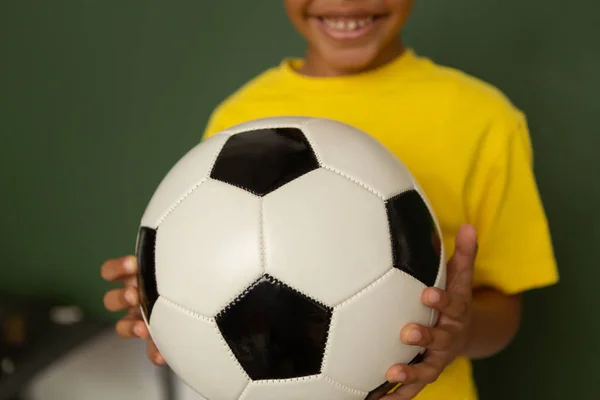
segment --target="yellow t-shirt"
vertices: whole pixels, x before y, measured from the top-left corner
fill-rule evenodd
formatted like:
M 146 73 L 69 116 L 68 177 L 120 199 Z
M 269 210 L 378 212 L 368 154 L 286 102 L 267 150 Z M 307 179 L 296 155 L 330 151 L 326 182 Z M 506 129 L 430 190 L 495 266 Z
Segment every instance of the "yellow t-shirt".
M 510 294 L 556 283 L 558 276 L 548 226 L 532 169 L 532 151 L 526 119 L 501 92 L 489 85 L 458 71 L 438 65 L 410 50 L 388 64 L 370 72 L 344 77 L 307 77 L 296 72 L 303 60 L 290 59 L 256 77 L 219 105 L 211 117 L 205 136 L 249 120 L 271 116 L 294 115 L 330 118 L 353 125 L 378 139 L 406 164 L 421 185 L 430 200 L 440 223 L 447 252 L 451 255 L 457 230 L 464 223 L 474 224 L 478 232 L 479 251 L 474 274 L 474 285 L 493 287 Z M 446 368 L 441 377 L 418 395 L 417 400 L 475 400 L 477 396 L 469 359 L 459 358 Z

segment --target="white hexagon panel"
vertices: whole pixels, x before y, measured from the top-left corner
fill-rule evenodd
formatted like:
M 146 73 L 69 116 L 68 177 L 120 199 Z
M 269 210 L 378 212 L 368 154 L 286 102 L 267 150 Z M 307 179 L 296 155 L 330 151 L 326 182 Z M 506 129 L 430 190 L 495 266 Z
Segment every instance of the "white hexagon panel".
M 223 339 L 219 330 L 212 318 L 207 318 L 185 309 L 163 298 L 159 298 L 154 305 L 152 313 L 150 330 L 157 347 L 175 373 L 189 386 L 209 400 L 237 400 L 250 380 L 233 355 Z
M 200 145 L 196 146 L 184 155 L 171 169 L 161 182 L 155 191 L 146 209 L 142 218 L 141 225 L 155 230 L 165 217 L 185 196 L 189 191 L 194 190 L 196 186 L 207 179 L 217 156 L 230 136 L 223 134 L 219 134 L 208 139 Z
M 358 292 L 392 268 L 392 259 L 390 235 L 384 202 L 377 196 L 346 178 L 330 170 L 319 168 L 263 198 L 263 230 L 266 272 L 304 293 L 329 306 L 334 306 Z
M 159 294 L 190 310 L 209 317 L 214 316 L 249 285 L 262 275 L 262 269 L 260 226 L 260 198 L 236 187 L 212 180 L 208 180 L 202 184 L 174 209 L 160 226 L 157 232 L 155 255 L 156 265 L 156 277 Z
M 240 400 L 329 400 L 364 400 L 367 393 L 354 389 L 343 386 L 324 375 L 317 375 L 299 379 L 293 379 L 276 381 L 258 382 L 251 382 L 241 396 Z
M 415 346 L 404 345 L 400 341 L 400 330 L 409 323 L 414 323 L 429 326 L 432 322 L 432 310 L 419 301 L 426 286 L 404 272 L 393 268 L 383 277 L 334 309 L 330 329 L 327 348 L 323 366 L 323 373 L 344 385 L 365 391 L 371 391 L 383 383 L 382 379 L 389 367 L 399 362 L 406 362 L 414 359 L 422 349 Z
M 412 175 L 402 162 L 380 143 L 370 136 L 351 126 L 337 121 L 326 119 L 314 119 L 303 125 L 303 131 L 311 144 L 322 166 L 337 171 L 373 191 L 386 200 L 404 191 L 414 189 Z

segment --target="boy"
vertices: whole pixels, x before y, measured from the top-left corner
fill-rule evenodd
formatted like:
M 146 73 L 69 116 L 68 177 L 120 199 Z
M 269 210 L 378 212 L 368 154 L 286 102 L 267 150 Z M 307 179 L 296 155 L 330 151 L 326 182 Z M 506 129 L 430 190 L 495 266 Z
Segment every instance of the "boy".
M 470 359 L 488 357 L 502 350 L 513 338 L 519 328 L 522 291 L 554 284 L 558 279 L 548 227 L 533 175 L 530 140 L 524 115 L 493 87 L 452 69 L 441 67 L 405 48 L 398 34 L 410 12 L 414 0 L 284 0 L 286 10 L 293 24 L 309 44 L 304 59 L 288 59 L 254 79 L 221 104 L 211 117 L 205 136 L 250 119 L 280 115 L 304 115 L 336 119 L 353 125 L 374 136 L 399 157 L 412 171 L 430 199 L 444 233 L 444 246 L 455 251 L 449 265 L 448 290 L 427 289 L 423 294 L 423 303 L 440 310 L 440 320 L 434 329 L 411 324 L 400 332 L 399 340 L 428 348 L 423 360 L 415 365 L 391 365 L 387 375 L 389 382 L 401 384 L 394 394 L 390 394 L 384 399 L 453 400 L 475 400 L 477 396 L 471 373 Z M 136 311 L 138 300 L 134 287 L 107 292 L 105 303 L 109 310 L 131 309 L 129 316 L 117 323 L 117 330 L 122 336 L 147 338 L 148 334 Z M 102 269 L 105 280 L 126 280 L 126 286 L 134 285 L 135 258 L 125 257 L 107 261 Z M 147 354 L 156 363 L 165 363 L 150 340 Z

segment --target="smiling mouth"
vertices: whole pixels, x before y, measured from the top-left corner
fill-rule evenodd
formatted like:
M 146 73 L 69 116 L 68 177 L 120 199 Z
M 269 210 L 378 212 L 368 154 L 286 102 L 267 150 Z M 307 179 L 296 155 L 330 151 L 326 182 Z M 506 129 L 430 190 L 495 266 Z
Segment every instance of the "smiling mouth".
M 369 16 L 367 17 L 356 18 L 338 17 L 320 17 L 319 20 L 325 24 L 329 28 L 342 31 L 352 31 L 360 29 L 372 24 L 375 18 L 374 16 Z
M 323 16 L 315 17 L 321 28 L 321 30 L 333 39 L 342 40 L 358 39 L 366 35 L 372 30 L 374 26 L 382 17 L 372 15 L 370 16 L 359 16 L 355 17 L 339 16 Z

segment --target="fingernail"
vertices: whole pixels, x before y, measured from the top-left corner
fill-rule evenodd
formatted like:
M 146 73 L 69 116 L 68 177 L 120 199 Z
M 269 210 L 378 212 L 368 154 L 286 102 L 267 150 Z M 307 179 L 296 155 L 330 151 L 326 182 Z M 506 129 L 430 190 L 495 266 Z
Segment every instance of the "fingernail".
M 411 343 L 416 343 L 421 340 L 422 336 L 418 329 L 414 329 L 410 331 L 407 336 L 407 340 Z
M 437 291 L 433 290 L 429 292 L 428 297 L 429 302 L 433 304 L 434 303 L 436 303 L 440 301 L 440 295 Z
M 136 296 L 133 290 L 134 289 L 127 289 L 124 295 L 125 299 L 129 304 L 134 305 L 136 302 Z
M 136 325 L 134 328 L 134 334 L 139 337 L 141 337 L 143 333 L 143 330 L 141 326 L 140 325 Z
M 396 381 L 398 382 L 402 382 L 406 381 L 407 377 L 406 373 L 402 372 L 401 372 L 396 375 Z
M 165 362 L 163 357 L 159 354 L 158 354 L 154 356 L 154 359 L 157 364 L 163 364 Z
M 130 273 L 132 273 L 136 272 L 136 261 L 134 257 L 130 256 L 129 256 L 125 258 L 123 262 L 123 266 L 126 271 Z

